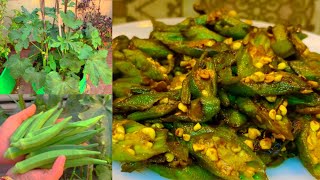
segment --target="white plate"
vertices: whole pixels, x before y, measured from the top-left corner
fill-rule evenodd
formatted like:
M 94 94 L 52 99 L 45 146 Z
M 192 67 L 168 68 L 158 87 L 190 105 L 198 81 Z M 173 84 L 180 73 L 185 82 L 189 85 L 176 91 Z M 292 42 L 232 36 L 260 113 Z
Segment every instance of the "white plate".
M 309 172 L 305 169 L 298 158 L 292 158 L 287 160 L 279 166 L 275 168 L 268 168 L 267 171 L 268 178 L 271 180 L 281 180 L 285 179 L 296 180 L 314 180 L 315 178 L 311 176 Z M 113 26 L 113 38 L 114 38 L 120 35 L 125 35 L 131 38 L 134 36 L 141 38 L 148 38 L 149 34 L 152 30 L 152 23 L 149 21 L 140 21 L 118 25 Z M 129 173 L 121 172 L 121 166 L 119 162 L 114 161 L 112 167 L 113 180 L 150 180 L 148 179 L 157 180 L 164 180 L 164 178 L 157 174 L 147 169 L 141 172 L 135 172 Z M 309 48 L 312 51 L 320 52 L 320 36 L 309 32 L 304 32 L 309 36 L 303 41 Z M 171 18 L 169 19 L 161 19 L 159 20 L 167 24 L 175 24 L 181 22 L 184 18 Z M 253 21 L 253 25 L 260 27 L 266 27 L 272 24 L 269 23 L 261 22 L 257 21 Z

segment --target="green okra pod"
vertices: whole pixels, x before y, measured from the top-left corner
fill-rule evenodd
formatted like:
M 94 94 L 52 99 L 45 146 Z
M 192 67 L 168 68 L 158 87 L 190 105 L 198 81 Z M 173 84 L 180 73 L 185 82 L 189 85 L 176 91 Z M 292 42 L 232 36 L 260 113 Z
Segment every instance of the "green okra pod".
M 46 111 L 34 121 L 30 127 L 29 129 L 28 127 L 28 133 L 25 135 L 28 136 L 28 134 L 41 128 L 42 128 L 42 127 L 46 122 L 57 110 L 59 106 L 58 103 L 56 106 Z
M 104 160 L 88 157 L 82 157 L 84 158 L 66 160 L 64 167 L 65 169 L 73 167 L 77 167 L 82 166 L 95 164 L 96 165 L 106 165 L 110 164 L 109 162 Z M 40 167 L 41 168 L 47 169 L 51 169 L 52 168 L 52 164 L 48 164 Z
M 21 124 L 10 138 L 10 143 L 15 142 L 24 137 L 28 130 L 28 129 L 33 122 L 40 116 L 41 116 L 43 112 L 42 112 L 40 113 L 39 113 L 31 117 L 26 120 Z
M 60 116 L 63 110 L 63 108 L 60 109 L 56 112 L 44 123 L 43 127 L 48 127 L 46 126 L 54 125 L 55 124 L 57 120 Z
M 97 130 L 91 130 L 85 131 L 81 133 L 71 136 L 65 138 L 60 141 L 59 141 L 55 143 L 56 145 L 61 144 L 80 144 L 89 140 L 95 136 L 97 134 L 103 131 L 104 129 L 105 128 L 101 128 Z
M 46 152 L 37 155 L 19 162 L 15 164 L 13 168 L 13 172 L 15 173 L 22 174 L 27 172 L 31 170 L 42 166 L 47 164 L 52 163 L 56 160 L 56 158 L 62 155 L 66 156 L 66 159 L 75 159 L 90 156 L 98 155 L 101 153 L 96 151 L 82 150 L 76 150 L 72 149 L 70 150 L 58 150 Z
M 65 126 L 67 122 L 71 120 L 72 117 L 67 117 L 69 118 L 66 118 L 61 122 L 57 124 L 56 124 L 49 129 L 33 137 L 29 137 L 21 139 L 16 142 L 10 144 L 14 147 L 17 147 L 23 150 L 26 149 L 38 146 L 45 143 L 56 136 L 57 135 L 58 135 Z
M 95 144 L 83 145 L 66 144 L 58 145 L 53 145 L 41 148 L 40 148 L 37 150 L 33 151 L 26 156 L 26 158 L 29 158 L 37 155 L 42 153 L 57 150 L 65 150 L 69 149 L 82 150 L 88 150 L 96 147 L 100 144 L 97 143 L 93 143 Z

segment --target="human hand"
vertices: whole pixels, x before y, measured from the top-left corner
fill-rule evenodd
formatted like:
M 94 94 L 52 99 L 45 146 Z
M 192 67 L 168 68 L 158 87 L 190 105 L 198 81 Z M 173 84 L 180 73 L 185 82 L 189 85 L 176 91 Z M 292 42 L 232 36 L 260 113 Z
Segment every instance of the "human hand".
M 0 134 L 1 132 L 0 141 L 0 164 L 5 165 L 13 165 L 17 162 L 23 160 L 23 157 L 19 157 L 14 160 L 9 160 L 3 157 L 7 149 L 9 148 L 10 144 L 10 138 L 11 136 L 15 131 L 22 123 L 22 122 L 30 117 L 35 114 L 36 110 L 36 106 L 34 104 L 29 107 L 25 109 L 20 112 L 9 117 L 0 127 Z

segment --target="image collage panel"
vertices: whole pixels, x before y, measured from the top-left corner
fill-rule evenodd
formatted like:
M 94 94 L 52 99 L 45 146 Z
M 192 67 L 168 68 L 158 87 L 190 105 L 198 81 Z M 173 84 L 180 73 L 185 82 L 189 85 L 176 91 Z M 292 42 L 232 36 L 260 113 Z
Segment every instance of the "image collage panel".
M 320 179 L 320 24 L 320 1 L 302 0 L 258 0 L 175 0 L 0 0 L 0 180 L 168 180 L 277 180 L 281 179 L 300 180 Z
M 0 0 L 0 141 L 0 179 L 27 180 L 112 180 L 112 155 L 111 142 L 112 122 L 112 52 L 111 48 L 112 38 L 112 0 Z
M 140 180 L 144 179 L 161 180 L 171 179 L 186 180 L 211 180 L 215 179 L 236 180 L 276 180 L 285 179 L 296 180 L 305 179 L 309 180 L 320 179 L 320 53 L 320 24 L 318 20 L 320 16 L 320 5 L 319 1 L 299 0 L 279 0 L 273 1 L 255 0 L 113 0 L 113 11 L 112 47 L 113 53 L 113 102 L 112 149 L 112 169 L 113 179 L 126 180 Z

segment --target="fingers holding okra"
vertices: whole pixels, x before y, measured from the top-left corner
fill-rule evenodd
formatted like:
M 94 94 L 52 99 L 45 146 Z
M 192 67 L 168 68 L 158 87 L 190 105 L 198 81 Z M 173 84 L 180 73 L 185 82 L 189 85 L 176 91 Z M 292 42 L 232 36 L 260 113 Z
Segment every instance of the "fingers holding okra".
M 100 123 L 105 115 L 101 115 L 83 120 L 73 120 L 72 116 L 66 117 L 61 120 L 60 116 L 64 109 L 56 105 L 56 106 L 46 111 L 37 114 L 24 121 L 20 127 L 15 131 L 10 140 L 11 142 L 10 146 L 5 152 L 4 157 L 8 159 L 15 159 L 20 156 L 25 156 L 25 159 L 15 165 L 13 169 L 13 173 L 25 173 L 33 169 L 40 168 L 51 168 L 56 158 L 62 155 L 66 156 L 67 159 L 65 168 L 89 165 L 94 164 L 106 165 L 110 163 L 103 159 L 98 158 L 105 157 L 98 149 L 101 145 L 96 143 L 90 144 L 93 138 L 100 135 L 106 128 L 97 128 L 96 125 Z M 57 120 L 60 118 L 59 123 Z

